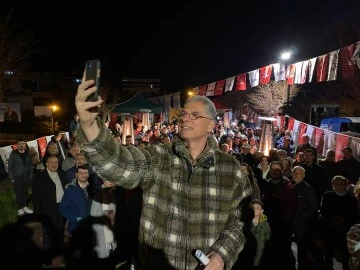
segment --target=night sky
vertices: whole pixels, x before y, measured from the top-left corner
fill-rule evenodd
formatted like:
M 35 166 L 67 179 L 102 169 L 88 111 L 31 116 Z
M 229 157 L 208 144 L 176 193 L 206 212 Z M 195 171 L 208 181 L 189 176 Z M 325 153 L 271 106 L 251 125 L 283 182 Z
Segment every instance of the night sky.
M 80 1 L 14 1 L 1 4 L 0 16 L 4 17 L 12 7 L 15 8 L 10 22 L 18 24 L 20 29 L 32 30 L 41 51 L 32 57 L 32 61 L 37 71 L 59 71 L 82 70 L 86 59 L 99 58 L 102 62 L 102 76 L 108 83 L 116 85 L 120 78 L 131 76 L 158 78 L 162 79 L 162 87 L 170 92 L 183 90 L 240 74 L 278 61 L 280 53 L 289 47 L 294 53 L 292 61 L 305 60 L 322 54 L 359 40 L 352 28 L 357 27 L 348 23 L 359 16 L 360 0 L 327 0 L 301 1 L 297 0 L 261 1 L 210 1 L 111 1 Z M 347 33 L 343 32 L 340 42 L 335 31 L 335 21 L 344 22 Z

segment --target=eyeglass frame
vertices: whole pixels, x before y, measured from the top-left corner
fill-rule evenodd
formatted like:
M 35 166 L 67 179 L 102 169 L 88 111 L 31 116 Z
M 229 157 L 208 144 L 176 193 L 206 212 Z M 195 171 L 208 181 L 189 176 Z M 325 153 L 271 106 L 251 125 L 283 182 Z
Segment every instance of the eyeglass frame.
M 214 121 L 216 120 L 208 117 L 206 117 L 201 115 L 195 112 L 191 112 L 189 113 L 184 111 L 180 111 L 182 112 L 177 113 L 177 116 L 180 118 L 184 118 L 186 114 L 189 115 L 190 120 L 194 120 L 201 119 L 201 118 L 210 120 Z

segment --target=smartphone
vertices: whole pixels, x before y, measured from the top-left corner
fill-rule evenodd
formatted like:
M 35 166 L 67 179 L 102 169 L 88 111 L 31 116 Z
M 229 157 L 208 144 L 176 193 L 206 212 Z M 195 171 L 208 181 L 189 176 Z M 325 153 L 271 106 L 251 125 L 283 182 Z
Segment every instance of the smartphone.
M 85 72 L 84 70 L 85 76 L 85 81 L 90 80 L 94 80 L 95 82 L 95 86 L 97 87 L 97 91 L 89 96 L 86 101 L 97 101 L 98 97 L 98 93 L 100 88 L 100 83 L 101 65 L 101 61 L 97 59 L 94 59 L 86 61 L 85 68 Z

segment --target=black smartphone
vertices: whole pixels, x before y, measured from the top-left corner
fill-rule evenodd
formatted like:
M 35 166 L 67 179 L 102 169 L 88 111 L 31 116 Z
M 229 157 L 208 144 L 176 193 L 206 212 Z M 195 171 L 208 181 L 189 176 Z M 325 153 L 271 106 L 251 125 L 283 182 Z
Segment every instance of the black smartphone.
M 97 91 L 89 96 L 86 101 L 97 101 L 98 97 L 98 93 L 100 88 L 100 83 L 101 65 L 101 61 L 97 59 L 91 59 L 93 60 L 88 60 L 85 65 L 85 81 L 90 80 L 94 80 L 95 82 L 95 86 L 97 87 Z

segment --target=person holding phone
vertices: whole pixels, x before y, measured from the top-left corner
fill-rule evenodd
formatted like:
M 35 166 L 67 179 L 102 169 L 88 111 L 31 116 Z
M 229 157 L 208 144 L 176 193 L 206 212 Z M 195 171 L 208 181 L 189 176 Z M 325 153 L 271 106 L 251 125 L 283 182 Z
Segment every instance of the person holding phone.
M 95 102 L 86 102 L 88 96 L 95 92 L 94 81 L 85 81 L 78 86 L 75 103 L 80 119 L 80 129 L 78 135 L 78 140 L 84 153 L 99 175 L 126 189 L 132 189 L 138 186 L 143 189 L 143 206 L 140 223 L 139 242 L 139 255 L 142 269 L 194 269 L 200 264 L 192 254 L 193 250 L 202 250 L 210 259 L 205 269 L 231 269 L 244 245 L 243 222 L 244 212 L 248 211 L 252 192 L 248 178 L 242 171 L 238 162 L 231 156 L 218 150 L 215 140 L 210 135 L 215 126 L 216 109 L 211 100 L 203 96 L 193 96 L 187 100 L 184 107 L 178 114 L 180 131 L 174 138 L 173 146 L 167 144 L 153 145 L 140 149 L 133 146 L 124 146 L 117 144 L 100 119 L 96 107 L 100 107 L 103 101 L 100 97 Z

